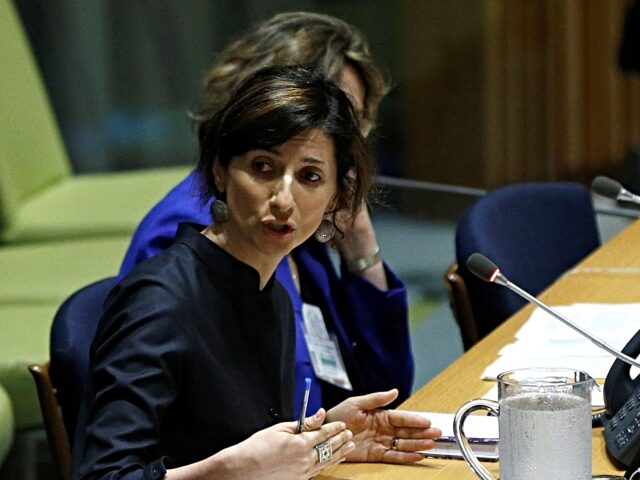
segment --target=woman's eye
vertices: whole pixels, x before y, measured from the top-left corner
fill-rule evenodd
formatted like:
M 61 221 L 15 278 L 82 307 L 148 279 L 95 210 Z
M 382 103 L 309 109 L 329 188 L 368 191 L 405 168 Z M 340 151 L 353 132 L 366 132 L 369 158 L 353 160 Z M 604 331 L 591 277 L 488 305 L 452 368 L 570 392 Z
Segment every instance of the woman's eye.
M 311 170 L 309 170 L 303 172 L 302 177 L 303 177 L 305 181 L 313 183 L 320 181 L 322 177 L 316 172 Z
M 273 169 L 269 163 L 265 161 L 259 160 L 257 160 L 253 162 L 253 168 L 255 171 L 263 173 L 264 172 L 269 172 L 273 171 Z

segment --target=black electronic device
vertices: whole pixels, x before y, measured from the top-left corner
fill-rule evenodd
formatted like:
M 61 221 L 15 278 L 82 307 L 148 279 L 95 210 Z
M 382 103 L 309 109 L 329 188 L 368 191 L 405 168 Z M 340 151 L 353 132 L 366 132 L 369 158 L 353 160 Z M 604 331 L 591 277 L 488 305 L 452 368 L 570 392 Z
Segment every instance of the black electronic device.
M 630 365 L 620 360 L 616 359 L 607 375 L 604 386 L 604 396 L 606 411 L 603 421 L 606 446 L 609 453 L 622 463 L 628 466 L 640 464 L 640 376 L 632 379 L 630 373 Z M 623 349 L 624 353 L 635 358 L 640 352 L 640 330 L 632 338 Z
M 605 441 L 609 453 L 624 465 L 636 467 L 640 465 L 640 374 L 633 380 L 630 374 L 631 366 L 640 366 L 636 358 L 640 353 L 640 330 L 635 334 L 621 352 L 588 332 L 508 280 L 494 263 L 480 253 L 473 253 L 466 262 L 469 270 L 484 281 L 504 286 L 534 304 L 586 337 L 593 343 L 616 357 L 616 359 L 606 377 L 603 392 L 605 402 L 606 412 L 602 419 L 604 427 Z

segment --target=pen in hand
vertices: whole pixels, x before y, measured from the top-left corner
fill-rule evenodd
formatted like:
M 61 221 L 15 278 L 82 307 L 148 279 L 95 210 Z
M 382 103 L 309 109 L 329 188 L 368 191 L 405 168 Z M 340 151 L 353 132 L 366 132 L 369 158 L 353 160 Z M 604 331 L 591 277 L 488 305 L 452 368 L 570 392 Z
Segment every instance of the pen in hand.
M 296 431 L 297 434 L 302 433 L 303 425 L 305 420 L 307 407 L 311 385 L 311 378 L 307 377 L 305 379 L 305 385 L 302 403 L 298 420 Z

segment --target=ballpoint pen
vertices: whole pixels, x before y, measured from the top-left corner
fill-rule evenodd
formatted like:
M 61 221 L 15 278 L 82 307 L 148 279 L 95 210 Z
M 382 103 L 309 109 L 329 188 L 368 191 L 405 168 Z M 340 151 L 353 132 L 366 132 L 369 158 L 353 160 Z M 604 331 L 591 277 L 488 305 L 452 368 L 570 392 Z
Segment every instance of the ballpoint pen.
M 305 387 L 299 416 L 296 431 L 297 434 L 302 433 L 302 430 L 306 415 L 307 406 L 308 402 L 311 385 L 311 378 L 307 377 L 305 379 Z

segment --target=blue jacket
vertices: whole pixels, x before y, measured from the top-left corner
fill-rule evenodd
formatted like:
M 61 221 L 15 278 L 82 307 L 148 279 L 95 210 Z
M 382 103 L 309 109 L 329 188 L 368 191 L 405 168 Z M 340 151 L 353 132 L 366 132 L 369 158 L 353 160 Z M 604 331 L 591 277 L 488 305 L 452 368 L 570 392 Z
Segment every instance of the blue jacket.
M 308 409 L 310 415 L 320 406 L 329 408 L 349 396 L 396 388 L 400 390 L 399 403 L 410 395 L 413 380 L 414 366 L 409 336 L 407 297 L 406 288 L 399 278 L 385 265 L 389 287 L 385 293 L 364 279 L 349 272 L 343 263 L 339 277 L 334 267 L 327 247 L 311 238 L 293 252 L 303 284 L 303 300 L 320 307 L 329 331 L 336 335 L 344 362 L 354 390 L 349 392 L 323 382 L 321 392 L 313 387 Z M 120 270 L 121 278 L 140 262 L 168 248 L 174 242 L 179 222 L 211 223 L 209 208 L 211 200 L 205 203 L 201 202 L 199 176 L 193 172 L 160 201 L 146 216 L 136 230 Z M 301 371 L 305 365 L 312 371 L 305 343 L 298 328 L 296 352 L 296 393 L 295 406 L 299 405 L 302 392 L 302 379 L 309 374 Z M 292 298 L 295 312 L 299 318 L 300 297 L 293 285 L 286 258 L 277 268 L 276 277 L 285 287 Z

